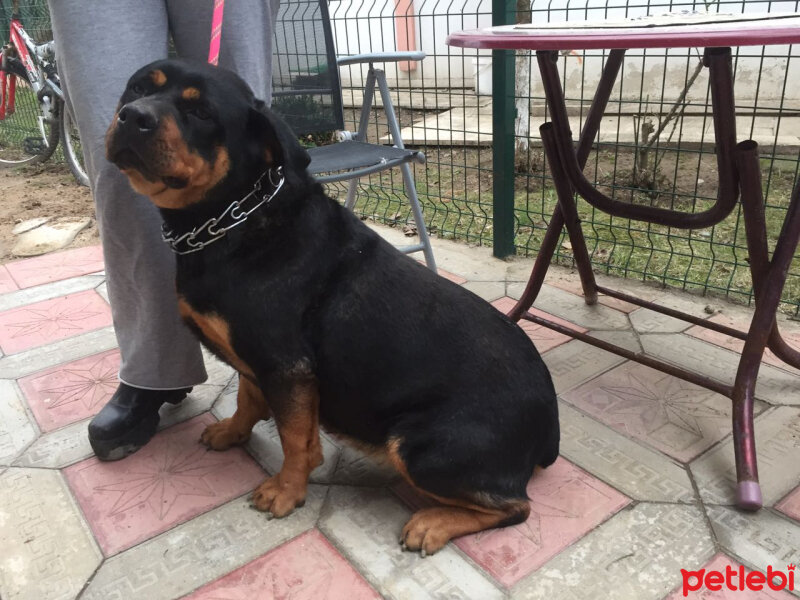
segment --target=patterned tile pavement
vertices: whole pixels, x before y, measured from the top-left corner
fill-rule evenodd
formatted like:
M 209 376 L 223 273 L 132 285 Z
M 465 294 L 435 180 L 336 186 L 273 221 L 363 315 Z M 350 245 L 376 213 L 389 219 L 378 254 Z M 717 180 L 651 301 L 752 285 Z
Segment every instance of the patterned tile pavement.
M 678 600 L 682 598 L 690 598 L 694 600 L 791 600 L 792 596 L 784 590 L 777 590 L 771 589 L 769 584 L 756 582 L 758 575 L 752 575 L 752 570 L 745 568 L 723 555 L 717 555 L 701 568 L 705 573 L 699 573 L 699 569 L 693 571 L 694 575 L 686 575 L 685 584 L 682 580 L 680 588 L 670 595 L 667 600 Z M 701 584 L 699 578 L 703 577 L 704 581 L 708 573 L 714 571 L 720 575 L 713 574 L 708 587 Z M 780 578 L 772 582 L 772 586 L 777 588 L 781 586 Z M 752 589 L 747 589 L 747 576 L 752 578 Z M 745 573 L 745 580 L 741 581 L 741 573 Z M 777 569 L 786 573 L 786 569 Z
M 5 266 L 0 266 L 0 293 L 5 293 L 19 289 L 19 287 L 13 278 L 8 270 Z
M 797 488 L 780 502 L 776 504 L 776 508 L 797 521 L 800 522 L 800 488 Z
M 430 558 L 401 551 L 398 534 L 413 510 L 426 502 L 375 461 L 325 435 L 322 440 L 326 463 L 313 472 L 306 505 L 283 520 L 270 520 L 247 505 L 248 492 L 281 465 L 280 443 L 273 423 L 260 423 L 246 446 L 223 453 L 208 452 L 196 442 L 202 428 L 234 410 L 236 382 L 232 370 L 208 357 L 209 379 L 178 407 L 163 407 L 159 433 L 147 447 L 124 461 L 110 464 L 96 461 L 86 439 L 86 425 L 115 389 L 119 360 L 105 298 L 100 250 L 95 246 L 0 265 L 0 597 L 4 600 L 250 599 L 492 599 L 496 598 L 676 600 L 790 599 L 800 597 L 800 580 L 792 590 L 731 590 L 711 579 L 688 579 L 685 596 L 682 571 L 766 573 L 800 563 L 800 375 L 767 355 L 758 390 L 756 426 L 765 508 L 751 515 L 733 508 L 734 473 L 729 404 L 725 398 L 527 322 L 522 325 L 549 365 L 560 399 L 561 457 L 551 468 L 535 473 L 528 487 L 532 512 L 525 524 L 459 538 Z M 542 316 L 703 371 L 722 380 L 731 377 L 737 343 L 611 299 L 590 308 L 583 303 L 575 274 L 560 268 L 545 284 L 536 309 Z M 435 240 L 441 274 L 506 312 L 521 292 L 532 261 L 495 261 L 488 250 Z M 720 322 L 747 327 L 747 311 L 730 306 L 711 316 L 703 311 L 709 300 L 616 280 L 616 286 Z M 783 323 L 788 340 L 800 341 L 800 325 Z M 380 230 L 389 239 L 402 233 Z
M 108 304 L 95 292 L 91 290 L 39 302 L 8 311 L 0 313 L 0 346 L 5 354 L 13 354 L 107 326 L 111 325 L 111 314 Z
M 205 414 L 160 432 L 144 449 L 119 464 L 102 462 L 93 457 L 70 466 L 63 471 L 71 491 L 77 500 L 105 555 L 111 555 L 149 538 L 216 506 L 252 490 L 267 477 L 253 459 L 239 447 L 225 453 L 210 452 L 197 442 L 203 430 L 216 420 L 210 415 Z
M 634 362 L 627 362 L 562 395 L 563 399 L 584 412 L 622 433 L 635 438 L 683 462 L 687 462 L 724 437 L 729 430 L 731 418 L 730 401 L 724 396 Z
M 18 379 L 18 383 L 41 430 L 45 432 L 51 431 L 72 423 L 94 416 L 112 395 L 118 384 L 117 376 L 120 364 L 119 350 L 112 350 L 61 365 Z

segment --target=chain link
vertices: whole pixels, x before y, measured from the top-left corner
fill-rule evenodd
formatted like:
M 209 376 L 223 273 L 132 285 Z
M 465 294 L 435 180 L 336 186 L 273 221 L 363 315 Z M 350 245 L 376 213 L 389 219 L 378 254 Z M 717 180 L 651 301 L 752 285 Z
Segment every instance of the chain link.
M 251 192 L 241 199 L 234 201 L 217 217 L 213 217 L 198 227 L 181 235 L 176 235 L 174 231 L 167 229 L 166 224 L 162 224 L 162 238 L 177 255 L 184 255 L 199 251 L 208 245 L 222 238 L 228 231 L 244 222 L 248 216 L 264 204 L 268 204 L 279 192 L 284 185 L 285 179 L 282 165 L 274 169 L 270 169 L 262 174 L 255 183 Z M 271 189 L 268 193 L 261 194 L 264 178 L 268 179 Z M 246 207 L 248 202 L 254 198 L 259 201 L 250 208 Z

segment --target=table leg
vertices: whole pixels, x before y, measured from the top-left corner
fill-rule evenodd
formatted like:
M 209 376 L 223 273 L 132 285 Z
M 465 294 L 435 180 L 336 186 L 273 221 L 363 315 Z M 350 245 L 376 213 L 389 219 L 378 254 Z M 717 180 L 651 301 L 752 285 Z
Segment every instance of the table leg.
M 593 305 L 597 303 L 597 286 L 592 268 L 591 261 L 581 227 L 573 190 L 558 158 L 558 152 L 552 123 L 545 123 L 539 128 L 545 154 L 547 158 L 556 192 L 560 210 L 572 244 L 573 256 L 582 284 L 586 304 Z
M 527 312 L 540 290 L 563 226 L 567 226 L 587 300 L 593 301 L 598 288 L 591 273 L 587 249 L 580 228 L 574 198 L 575 189 L 593 205 L 615 215 L 684 228 L 699 228 L 715 224 L 729 215 L 741 190 L 756 305 L 749 332 L 733 332 L 745 342 L 734 385 L 723 385 L 696 374 L 681 372 L 671 365 L 630 353 L 608 343 L 606 349 L 725 394 L 732 399 L 734 447 L 737 472 L 737 503 L 743 509 L 756 510 L 762 505 L 757 466 L 753 414 L 755 385 L 764 349 L 768 344 L 775 353 L 789 364 L 800 367 L 800 353 L 790 347 L 780 336 L 775 317 L 790 266 L 800 238 L 800 183 L 795 189 L 773 257 L 769 261 L 757 147 L 754 142 L 745 142 L 735 149 L 735 119 L 730 48 L 706 49 L 703 61 L 710 71 L 720 189 L 717 204 L 702 213 L 684 213 L 621 203 L 603 196 L 586 181 L 582 172 L 624 53 L 609 58 L 576 152 L 572 139 L 558 71 L 554 64 L 556 53 L 540 51 L 537 56 L 553 121 L 541 127 L 543 143 L 549 161 L 559 200 L 523 297 L 508 315 L 515 319 L 524 318 L 599 346 L 600 342 L 576 331 L 541 319 Z
M 737 167 L 740 174 L 742 194 L 742 205 L 747 241 L 750 268 L 756 303 L 764 288 L 764 279 L 770 267 L 761 179 L 760 164 L 757 145 L 752 139 L 737 145 Z M 800 369 L 800 352 L 792 348 L 781 336 L 777 322 L 775 322 L 770 332 L 768 346 L 781 360 L 794 367 Z
M 507 315 L 516 322 L 530 308 L 538 295 L 555 252 L 563 226 L 567 225 L 584 293 L 585 302 L 590 305 L 595 304 L 597 300 L 597 287 L 592 270 L 588 251 L 583 236 L 577 211 L 568 209 L 569 217 L 565 219 L 562 204 L 575 208 L 573 192 L 571 187 L 559 166 L 554 147 L 549 151 L 542 132 L 543 143 L 556 187 L 559 203 L 552 216 L 540 248 L 525 290 L 520 299 Z M 609 55 L 582 130 L 576 154 L 582 169 L 587 161 L 604 113 L 624 58 L 625 50 L 612 50 Z M 542 61 L 558 61 L 558 52 L 536 52 L 541 67 Z
M 764 348 L 769 343 L 780 350 L 779 344 L 784 344 L 791 353 L 782 353 L 787 359 L 798 353 L 787 346 L 780 336 L 775 317 L 790 266 L 800 238 L 800 184 L 795 188 L 773 256 L 769 261 L 757 144 L 751 140 L 737 146 L 737 164 L 740 174 L 741 195 L 756 308 L 745 343 L 732 392 L 734 446 L 737 470 L 737 504 L 744 509 L 755 510 L 762 506 L 762 498 L 758 478 L 753 418 L 754 393 Z

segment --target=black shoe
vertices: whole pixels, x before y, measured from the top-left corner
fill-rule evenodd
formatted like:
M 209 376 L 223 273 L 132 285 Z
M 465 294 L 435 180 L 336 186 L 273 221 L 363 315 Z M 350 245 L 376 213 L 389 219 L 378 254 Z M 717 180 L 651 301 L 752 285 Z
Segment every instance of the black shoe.
M 174 390 L 150 390 L 133 387 L 121 382 L 118 388 L 110 400 L 92 420 L 88 427 L 88 437 L 95 454 L 100 460 L 109 461 L 119 460 L 133 453 L 146 444 L 155 434 L 159 421 L 159 408 L 165 403 L 178 404 L 192 389 L 191 387 Z

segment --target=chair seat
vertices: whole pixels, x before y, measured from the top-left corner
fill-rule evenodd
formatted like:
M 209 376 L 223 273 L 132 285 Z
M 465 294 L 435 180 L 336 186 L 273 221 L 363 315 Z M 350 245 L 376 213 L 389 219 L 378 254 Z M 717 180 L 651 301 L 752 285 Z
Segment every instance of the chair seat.
M 381 170 L 414 160 L 420 155 L 419 151 L 374 144 L 349 140 L 331 145 L 309 148 L 308 152 L 311 157 L 311 162 L 308 169 L 311 174 L 330 173 L 366 169 L 373 171 Z

